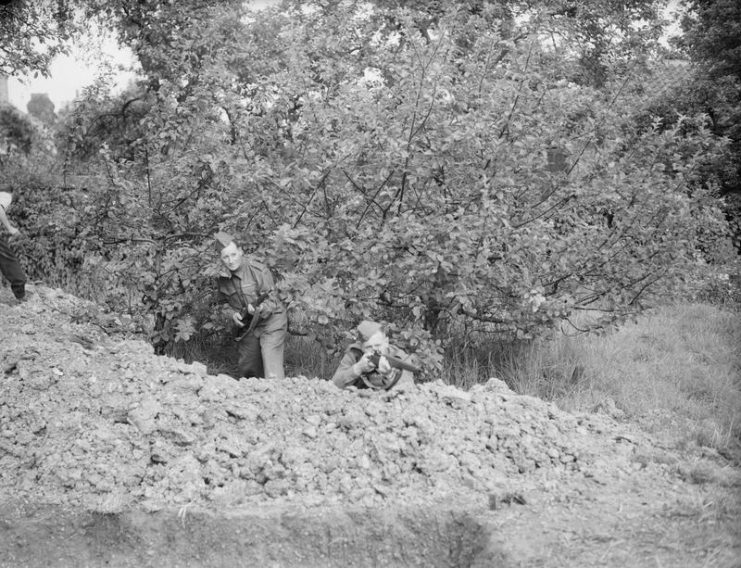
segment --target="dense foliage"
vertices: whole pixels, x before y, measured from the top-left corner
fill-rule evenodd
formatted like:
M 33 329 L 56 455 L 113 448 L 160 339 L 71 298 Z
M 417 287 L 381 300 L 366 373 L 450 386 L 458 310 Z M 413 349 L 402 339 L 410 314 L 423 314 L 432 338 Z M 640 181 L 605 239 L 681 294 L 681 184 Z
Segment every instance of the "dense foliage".
M 675 73 L 661 58 L 659 6 L 652 2 L 499 2 L 423 3 L 338 1 L 286 2 L 278 8 L 249 13 L 240 2 L 119 2 L 89 3 L 91 14 L 103 14 L 137 55 L 143 80 L 134 88 L 113 97 L 98 85 L 58 119 L 57 134 L 61 179 L 31 188 L 15 184 L 28 215 L 26 251 L 39 265 L 39 272 L 69 279 L 118 308 L 146 312 L 156 319 L 154 342 L 165 351 L 172 343 L 221 329 L 225 323 L 213 308 L 212 279 L 218 266 L 209 235 L 220 229 L 231 231 L 277 271 L 296 334 L 310 332 L 329 347 L 362 317 L 393 321 L 399 341 L 435 364 L 441 344 L 454 333 L 529 338 L 586 309 L 601 309 L 609 322 L 640 310 L 645 299 L 679 290 L 704 249 L 720 257 L 727 228 L 717 201 L 715 167 L 729 151 L 728 140 L 714 133 L 704 114 L 682 115 L 669 124 L 656 109 L 662 93 L 651 88 Z M 53 233 L 55 257 L 50 256 L 44 230 Z
M 714 136 L 728 138 L 727 150 L 721 155 L 717 155 L 707 170 L 717 177 L 718 185 L 717 194 L 722 200 L 725 213 L 733 232 L 736 247 L 741 251 L 741 32 L 741 4 L 732 0 L 692 0 L 688 2 L 689 9 L 682 21 L 683 34 L 673 42 L 693 63 L 690 79 L 680 93 L 672 98 L 670 106 L 673 116 L 667 116 L 668 122 L 683 114 L 704 114 L 710 130 Z
M 7 75 L 34 73 L 48 74 L 49 65 L 54 56 L 69 50 L 66 40 L 70 39 L 76 28 L 70 3 L 64 0 L 53 2 L 40 2 L 32 0 L 10 0 L 0 3 L 0 69 L 0 74 Z

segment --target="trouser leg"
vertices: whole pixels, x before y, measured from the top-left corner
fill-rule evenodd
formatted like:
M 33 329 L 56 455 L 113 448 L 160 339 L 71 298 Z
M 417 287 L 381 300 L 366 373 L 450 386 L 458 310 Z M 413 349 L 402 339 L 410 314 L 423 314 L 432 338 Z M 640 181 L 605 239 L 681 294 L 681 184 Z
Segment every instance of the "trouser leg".
M 262 357 L 260 346 L 260 339 L 256 337 L 251 332 L 240 340 L 238 349 L 239 353 L 238 364 L 240 377 L 264 377 Z
M 25 295 L 25 287 L 26 279 L 25 274 L 15 254 L 3 237 L 0 237 L 0 270 L 5 278 L 9 281 L 12 291 L 17 299 L 22 299 Z
M 264 368 L 266 378 L 272 378 L 281 379 L 285 378 L 284 363 L 284 355 L 286 332 L 285 328 L 279 329 L 263 333 L 260 338 Z

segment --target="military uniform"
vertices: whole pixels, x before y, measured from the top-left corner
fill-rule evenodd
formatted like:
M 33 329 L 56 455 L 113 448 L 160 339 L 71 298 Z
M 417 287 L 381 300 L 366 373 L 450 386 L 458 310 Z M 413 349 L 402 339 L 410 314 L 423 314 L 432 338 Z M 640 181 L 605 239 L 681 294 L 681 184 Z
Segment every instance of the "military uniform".
M 246 256 L 240 268 L 234 272 L 226 270 L 218 277 L 217 287 L 220 301 L 226 302 L 234 311 L 242 313 L 249 303 L 254 306 L 261 294 L 269 292 L 268 296 L 263 302 L 261 311 L 255 314 L 259 319 L 253 331 L 245 334 L 238 342 L 239 357 L 238 361 L 240 376 L 251 377 L 284 378 L 284 350 L 287 331 L 287 317 L 286 308 L 277 296 L 273 277 L 268 267 Z
M 403 376 L 407 375 L 412 376 L 409 371 L 394 368 L 387 374 L 383 374 L 375 370 L 365 373 L 357 374 L 353 366 L 362 358 L 364 352 L 362 344 L 353 342 L 346 350 L 332 379 L 336 386 L 340 388 L 346 388 L 351 386 L 361 389 L 369 388 L 387 390 L 396 385 Z M 407 359 L 407 353 L 390 345 L 386 354 L 401 359 Z
M 13 293 L 17 300 L 25 300 L 25 291 L 26 277 L 18 258 L 2 233 L 0 233 L 0 271 L 9 282 Z M 7 192 L 0 192 L 0 207 L 5 215 L 5 211 L 12 202 L 12 195 Z

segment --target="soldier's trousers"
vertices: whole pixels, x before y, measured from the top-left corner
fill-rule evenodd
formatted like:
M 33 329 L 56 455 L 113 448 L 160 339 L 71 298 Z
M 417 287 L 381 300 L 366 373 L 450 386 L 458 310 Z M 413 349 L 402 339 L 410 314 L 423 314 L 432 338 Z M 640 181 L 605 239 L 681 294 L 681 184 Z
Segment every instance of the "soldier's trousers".
M 26 277 L 18 259 L 14 252 L 3 235 L 0 235 L 0 271 L 9 282 L 14 295 L 19 300 L 25 298 L 25 289 Z
M 259 377 L 283 379 L 285 375 L 284 366 L 284 356 L 285 340 L 287 332 L 285 328 L 270 330 L 261 330 L 259 337 L 252 333 L 247 334 L 239 342 L 238 347 L 239 353 L 238 364 L 241 377 Z

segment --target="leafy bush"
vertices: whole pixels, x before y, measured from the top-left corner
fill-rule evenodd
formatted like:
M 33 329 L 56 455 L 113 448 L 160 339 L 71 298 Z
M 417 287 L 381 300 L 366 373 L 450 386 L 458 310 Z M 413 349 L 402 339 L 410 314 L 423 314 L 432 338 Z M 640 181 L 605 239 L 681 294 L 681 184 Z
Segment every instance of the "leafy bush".
M 281 12 L 267 10 L 245 18 L 239 2 L 210 6 L 189 2 L 158 5 L 135 15 L 117 11 L 122 37 L 135 47 L 145 77 L 139 86 L 115 99 L 94 90 L 61 120 L 65 174 L 85 173 L 89 183 L 38 192 L 33 207 L 43 212 L 29 232 L 44 247 L 45 231 L 52 232 L 65 252 L 39 253 L 40 269 L 92 277 L 111 304 L 145 312 L 154 318 L 153 342 L 164 352 L 178 342 L 219 332 L 222 326 L 210 296 L 217 260 L 210 248 L 210 234 L 221 228 L 232 232 L 281 276 L 280 289 L 294 317 L 329 350 L 336 350 L 346 331 L 364 317 L 394 322 L 398 341 L 439 370 L 443 341 L 457 335 L 511 340 L 537 337 L 582 311 L 600 309 L 595 328 L 639 312 L 652 298 L 681 292 L 699 246 L 725 238 L 728 228 L 714 196 L 712 176 L 697 177 L 697 169 L 725 151 L 726 141 L 711 134 L 704 116 L 688 116 L 667 127 L 654 115 L 644 86 L 656 77 L 650 64 L 656 37 L 627 24 L 637 14 L 604 8 L 603 16 L 616 26 L 584 29 L 577 18 L 529 9 L 526 24 L 519 24 L 511 11 L 440 9 L 428 21 L 415 9 L 347 2 L 328 7 L 287 4 Z M 601 53 L 572 48 L 585 33 L 598 34 Z

